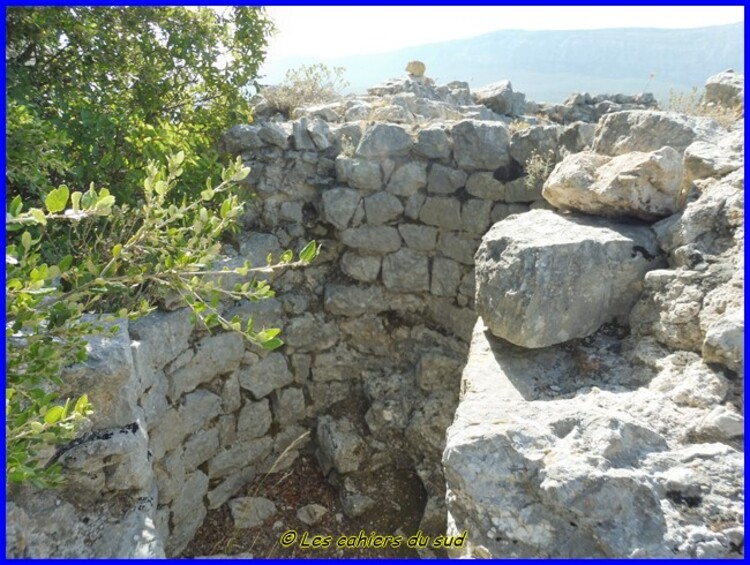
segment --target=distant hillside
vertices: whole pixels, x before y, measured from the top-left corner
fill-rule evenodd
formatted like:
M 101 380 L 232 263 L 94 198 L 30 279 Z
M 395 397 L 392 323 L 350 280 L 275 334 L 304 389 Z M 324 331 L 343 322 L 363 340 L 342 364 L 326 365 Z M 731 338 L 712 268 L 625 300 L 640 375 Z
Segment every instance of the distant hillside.
M 290 58 L 264 69 L 266 76 L 262 82 L 272 84 L 279 82 L 287 69 L 316 62 L 345 67 L 352 91 L 359 92 L 386 79 L 403 75 L 406 62 L 412 58 L 426 62 L 428 76 L 441 83 L 457 80 L 467 81 L 473 89 L 504 79 L 510 79 L 515 90 L 526 93 L 527 99 L 549 102 L 561 102 L 573 91 L 587 91 L 593 94 L 608 92 L 636 93 L 646 90 L 654 93 L 659 99 L 667 99 L 670 89 L 687 90 L 694 86 L 702 86 L 707 77 L 728 68 L 742 71 L 744 67 L 744 25 L 738 24 L 692 29 L 655 29 L 641 28 L 575 31 L 499 31 L 472 38 L 432 44 L 375 54 L 324 59 Z

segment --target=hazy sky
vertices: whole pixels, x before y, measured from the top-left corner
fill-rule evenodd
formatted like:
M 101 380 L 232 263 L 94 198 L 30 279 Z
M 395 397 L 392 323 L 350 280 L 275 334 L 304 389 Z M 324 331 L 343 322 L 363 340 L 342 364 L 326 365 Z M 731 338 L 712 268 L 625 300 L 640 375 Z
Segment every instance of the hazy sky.
M 475 36 L 502 29 L 540 30 L 545 29 L 589 29 L 623 27 L 684 28 L 726 24 L 744 21 L 744 10 L 743 6 L 731 7 L 676 7 L 633 6 L 627 7 L 594 7 L 551 6 L 537 7 L 486 6 L 466 7 L 347 6 L 325 7 L 292 6 L 266 8 L 280 31 L 270 41 L 266 60 L 270 62 L 290 56 L 308 56 L 331 57 L 391 51 L 400 48 Z

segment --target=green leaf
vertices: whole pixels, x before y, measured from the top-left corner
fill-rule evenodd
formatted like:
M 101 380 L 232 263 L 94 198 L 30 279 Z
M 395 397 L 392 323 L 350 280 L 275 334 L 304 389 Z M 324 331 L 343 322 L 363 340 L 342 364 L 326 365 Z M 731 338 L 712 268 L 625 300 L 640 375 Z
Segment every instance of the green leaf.
M 278 338 L 273 338 L 269 340 L 262 343 L 262 347 L 267 350 L 274 350 L 283 345 L 284 342 Z
M 44 421 L 48 424 L 54 424 L 58 422 L 63 416 L 64 412 L 64 406 L 53 406 L 47 410 L 44 416 Z
M 15 216 L 19 215 L 23 207 L 21 196 L 17 195 L 11 202 L 9 208 L 9 212 L 11 216 Z
M 167 183 L 162 180 L 160 180 L 155 183 L 154 188 L 155 192 L 159 195 L 162 196 L 166 194 L 168 187 Z
M 121 253 L 123 248 L 122 244 L 118 243 L 113 247 L 112 252 L 113 257 L 119 257 Z
M 281 264 L 282 263 L 288 263 L 292 261 L 293 257 L 293 252 L 290 250 L 286 250 L 282 255 L 280 259 Z
M 231 203 L 229 199 L 225 199 L 222 204 L 220 211 L 220 215 L 222 219 L 226 219 L 231 209 Z
M 234 173 L 231 179 L 234 182 L 239 182 L 243 180 L 248 176 L 251 171 L 252 170 L 248 167 L 244 167 L 238 171 Z
M 47 224 L 47 220 L 45 214 L 41 209 L 37 208 L 32 208 L 29 210 L 29 214 L 38 224 L 45 225 Z
M 82 415 L 86 415 L 89 409 L 89 405 L 88 396 L 84 393 L 77 401 L 74 408 L 74 412 Z
M 300 252 L 300 260 L 306 263 L 310 263 L 317 255 L 319 251 L 317 244 L 315 240 L 308 243 Z
M 209 187 L 205 190 L 201 192 L 201 198 L 205 201 L 210 201 L 213 197 L 215 193 L 213 189 Z
M 50 192 L 45 199 L 45 206 L 50 213 L 58 213 L 63 211 L 67 204 L 69 196 L 69 190 L 67 186 L 61 185 L 60 187 Z
M 76 191 L 72 193 L 71 198 L 71 202 L 72 208 L 74 212 L 78 212 L 80 210 L 80 206 L 82 195 L 81 191 Z
M 28 231 L 24 231 L 21 238 L 21 242 L 23 247 L 28 251 L 30 248 L 32 244 L 32 238 L 29 232 Z
M 61 271 L 66 271 L 71 267 L 73 260 L 73 259 L 72 255 L 67 255 L 60 261 L 59 265 L 58 265 Z

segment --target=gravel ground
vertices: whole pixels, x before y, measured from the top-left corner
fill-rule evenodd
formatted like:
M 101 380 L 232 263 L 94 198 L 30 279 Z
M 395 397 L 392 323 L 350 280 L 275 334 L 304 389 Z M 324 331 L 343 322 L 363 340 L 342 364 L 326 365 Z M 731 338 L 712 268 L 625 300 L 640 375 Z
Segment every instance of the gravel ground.
M 301 455 L 287 471 L 258 477 L 234 497 L 238 498 L 246 496 L 267 498 L 275 503 L 278 512 L 266 520 L 262 526 L 246 529 L 235 529 L 228 504 L 210 512 L 181 557 L 216 556 L 228 556 L 264 558 L 323 558 L 346 557 L 353 558 L 418 557 L 417 551 L 406 547 L 403 541 L 398 548 L 388 547 L 380 548 L 372 547 L 338 548 L 336 542 L 343 536 L 358 536 L 362 530 L 366 538 L 373 533 L 383 536 L 400 536 L 404 540 L 417 532 L 424 500 L 408 500 L 409 496 L 403 495 L 395 505 L 396 509 L 379 508 L 375 511 L 366 513 L 366 517 L 351 519 L 344 514 L 337 492 L 326 480 L 312 455 Z M 320 504 L 328 510 L 318 523 L 311 526 L 305 525 L 296 515 L 299 508 L 312 503 Z M 308 543 L 315 536 L 331 536 L 326 548 L 300 548 L 299 539 L 308 531 Z M 297 531 L 297 542 L 284 548 L 279 541 L 282 535 L 289 530 Z M 399 480 L 414 480 L 407 471 L 400 477 L 394 475 L 392 483 L 394 492 L 398 490 Z

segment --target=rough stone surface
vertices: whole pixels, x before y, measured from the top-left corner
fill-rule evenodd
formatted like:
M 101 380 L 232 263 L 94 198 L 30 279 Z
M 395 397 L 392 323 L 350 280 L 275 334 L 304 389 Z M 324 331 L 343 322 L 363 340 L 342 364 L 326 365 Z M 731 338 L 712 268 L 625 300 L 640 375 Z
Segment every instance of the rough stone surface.
M 417 292 L 429 290 L 430 286 L 429 265 L 427 257 L 418 252 L 406 248 L 387 256 L 383 260 L 383 283 L 389 290 L 404 292 Z
M 239 529 L 252 528 L 263 525 L 267 520 L 276 514 L 277 510 L 275 505 L 272 501 L 262 497 L 244 497 L 231 500 L 229 504 L 235 528 Z
M 335 469 L 337 473 L 349 473 L 359 470 L 365 461 L 365 445 L 352 423 L 345 419 L 335 420 L 329 416 L 323 416 L 318 419 L 317 432 L 318 449 L 317 453 L 318 459 L 325 474 L 329 473 L 331 469 Z
M 434 227 L 414 224 L 407 224 L 401 223 L 398 229 L 405 242 L 408 247 L 418 251 L 432 251 L 436 248 L 438 230 Z
M 332 224 L 339 229 L 344 229 L 348 227 L 361 200 L 360 194 L 355 190 L 344 188 L 336 188 L 325 191 L 322 196 L 323 212 L 323 219 Z
M 461 229 L 461 204 L 457 199 L 444 197 L 427 197 L 421 209 L 419 217 L 421 221 L 427 224 L 450 230 Z
M 427 181 L 428 192 L 441 195 L 452 195 L 458 189 L 466 185 L 467 174 L 459 169 L 455 169 L 435 163 L 431 166 Z
M 603 324 L 616 318 L 625 319 L 639 295 L 640 282 L 647 271 L 659 265 L 658 259 L 648 260 L 638 248 L 645 250 L 645 255 L 656 258 L 658 251 L 655 238 L 647 227 L 614 224 L 583 217 L 564 217 L 548 211 L 536 210 L 523 215 L 511 217 L 494 225 L 483 239 L 476 257 L 477 309 L 494 335 L 524 347 L 538 348 L 589 335 Z
M 668 146 L 650 153 L 632 152 L 610 159 L 604 156 L 583 152 L 568 156 L 554 170 L 544 184 L 543 195 L 546 200 L 557 208 L 608 217 L 633 217 L 649 221 L 660 219 L 675 213 L 678 208 L 682 184 L 682 161 L 678 152 Z
M 417 140 L 412 149 L 418 154 L 430 159 L 446 159 L 450 156 L 452 148 L 451 139 L 442 127 L 433 126 L 420 130 L 417 136 Z
M 359 281 L 366 282 L 374 282 L 378 277 L 381 267 L 381 258 L 376 256 L 362 256 L 348 250 L 342 257 L 341 262 L 341 268 L 344 273 L 353 278 Z
M 716 136 L 718 125 L 708 118 L 691 117 L 673 112 L 663 112 L 640 110 L 617 112 L 604 116 L 598 125 L 593 146 L 595 152 L 604 155 L 616 156 L 634 151 L 647 152 L 657 151 L 665 146 L 670 146 L 682 154 L 688 146 L 696 140 L 709 139 Z
M 293 382 L 294 378 L 288 367 L 286 359 L 282 354 L 274 352 L 258 362 L 249 366 L 241 367 L 238 372 L 239 382 L 241 387 L 249 391 L 257 399 L 263 398 L 275 390 L 285 386 Z
M 418 162 L 410 162 L 395 170 L 391 176 L 386 188 L 387 191 L 399 196 L 407 197 L 412 195 L 425 186 L 427 182 L 426 164 Z
M 400 200 L 396 197 L 386 192 L 379 192 L 364 198 L 364 206 L 368 224 L 379 225 L 389 223 L 399 218 L 403 212 L 404 208 Z
M 307 525 L 310 526 L 317 524 L 328 511 L 324 506 L 317 504 L 309 504 L 300 508 L 297 512 L 298 519 Z
M 725 108 L 734 109 L 739 106 L 744 106 L 744 75 L 736 73 L 732 70 L 727 70 L 712 76 L 708 78 L 705 84 L 705 103 L 710 104 L 716 104 Z
M 486 170 L 493 171 L 499 167 L 507 165 L 510 159 L 508 153 L 509 134 L 506 126 L 502 123 L 467 120 L 458 123 L 452 127 L 451 132 L 454 144 L 454 158 L 459 167 L 465 170 Z
M 377 226 L 365 226 L 358 228 L 350 228 L 341 233 L 341 241 L 349 247 L 366 252 L 375 253 L 388 253 L 396 251 L 401 247 L 401 239 L 398 231 L 395 227 Z
M 370 159 L 378 159 L 408 155 L 413 143 L 410 135 L 401 127 L 391 124 L 379 123 L 370 127 L 365 131 L 359 144 L 356 150 L 356 155 Z
M 376 163 L 363 159 L 345 157 L 340 155 L 336 158 L 335 165 L 338 181 L 359 189 L 375 191 L 382 189 L 382 174 L 380 166 Z
M 503 115 L 519 115 L 523 113 L 524 107 L 524 96 L 514 93 L 510 81 L 504 80 L 505 81 L 496 82 L 474 92 L 474 98 L 478 104 L 483 104 L 498 114 Z

